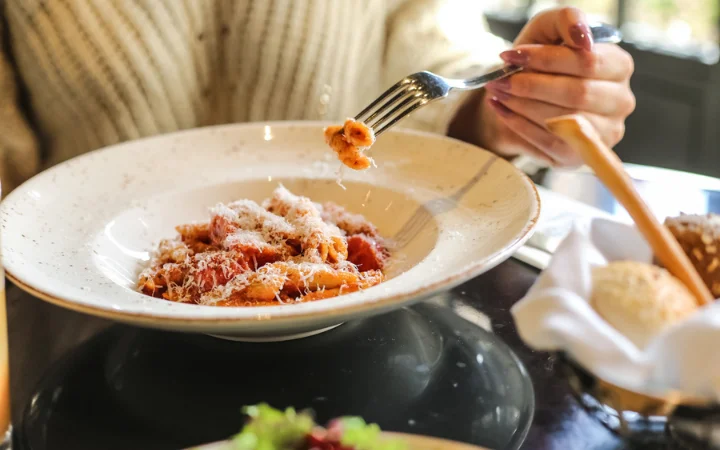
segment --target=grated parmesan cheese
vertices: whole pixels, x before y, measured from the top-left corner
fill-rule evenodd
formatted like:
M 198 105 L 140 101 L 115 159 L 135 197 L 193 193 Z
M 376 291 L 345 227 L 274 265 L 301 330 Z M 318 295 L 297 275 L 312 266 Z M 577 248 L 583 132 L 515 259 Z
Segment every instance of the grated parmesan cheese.
M 353 214 L 332 203 L 320 205 L 305 197 L 294 195 L 281 184 L 262 205 L 250 200 L 240 200 L 225 204 L 219 203 L 210 209 L 211 221 L 198 224 L 184 225 L 177 227 L 180 237 L 161 241 L 148 266 L 139 276 L 139 289 L 146 294 L 179 302 L 226 306 L 239 306 L 322 299 L 366 288 L 384 281 L 382 272 L 373 273 L 363 272 L 348 259 L 347 237 L 360 233 L 379 238 L 375 228 L 362 216 Z

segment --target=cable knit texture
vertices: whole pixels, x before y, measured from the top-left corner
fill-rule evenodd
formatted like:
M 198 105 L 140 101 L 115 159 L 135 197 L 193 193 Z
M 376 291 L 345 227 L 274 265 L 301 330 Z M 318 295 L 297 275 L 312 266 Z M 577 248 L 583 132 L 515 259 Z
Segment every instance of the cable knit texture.
M 484 49 L 480 58 L 452 40 L 438 19 L 453 6 L 453 14 L 463 14 L 463 6 L 478 0 L 188 0 L 5 0 L 2 17 L 15 65 L 11 65 L 9 55 L 0 54 L 0 174 L 5 192 L 42 168 L 103 146 L 141 137 L 195 127 L 244 121 L 342 119 L 353 115 L 393 83 L 413 71 L 428 70 L 445 75 L 482 71 L 496 64 L 504 43 L 488 33 L 480 14 L 463 38 Z M 403 126 L 443 133 L 463 96 L 428 106 L 402 122 Z M 32 131 L 17 102 L 17 79 L 28 89 L 36 129 Z M 40 162 L 38 143 L 41 134 L 48 159 Z

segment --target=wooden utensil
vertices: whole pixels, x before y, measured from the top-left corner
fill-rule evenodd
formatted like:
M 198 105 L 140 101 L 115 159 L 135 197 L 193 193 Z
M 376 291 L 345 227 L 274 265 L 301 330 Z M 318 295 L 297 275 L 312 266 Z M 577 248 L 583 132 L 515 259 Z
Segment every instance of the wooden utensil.
M 638 193 L 631 179 L 625 170 L 619 157 L 603 143 L 593 126 L 581 115 L 567 115 L 547 120 L 546 124 L 550 131 L 565 141 L 579 153 L 584 161 L 619 202 L 623 205 L 647 240 L 659 261 L 676 277 L 686 285 L 701 306 L 711 303 L 714 299 L 711 293 L 670 231 L 656 219 Z

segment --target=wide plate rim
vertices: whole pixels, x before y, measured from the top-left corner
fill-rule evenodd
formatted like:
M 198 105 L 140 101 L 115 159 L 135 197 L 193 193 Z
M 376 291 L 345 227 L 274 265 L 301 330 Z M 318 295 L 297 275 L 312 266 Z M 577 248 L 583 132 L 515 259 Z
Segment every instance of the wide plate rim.
M 225 317 L 211 316 L 181 317 L 154 312 L 138 312 L 114 309 L 109 305 L 105 307 L 85 304 L 64 296 L 49 293 L 14 273 L 13 267 L 8 266 L 4 257 L 2 262 L 8 279 L 23 290 L 43 300 L 61 307 L 90 315 L 123 322 L 165 327 L 202 327 L 206 325 L 217 327 L 226 327 L 241 324 L 248 327 L 264 328 L 263 324 L 270 322 L 280 324 L 321 317 L 327 321 L 338 320 L 365 312 L 386 310 L 393 306 L 399 307 L 458 285 L 493 268 L 508 258 L 530 238 L 540 217 L 541 203 L 537 188 L 527 175 L 507 161 L 482 148 L 449 137 L 423 131 L 399 128 L 388 133 L 413 135 L 440 142 L 452 142 L 484 153 L 498 160 L 498 164 L 506 164 L 515 172 L 527 191 L 531 209 L 526 224 L 503 249 L 487 258 L 469 265 L 464 271 L 452 274 L 430 285 L 426 285 L 401 294 L 379 298 L 373 301 L 367 301 L 352 305 L 340 305 L 323 311 L 289 312 L 268 317 L 256 315 L 241 317 Z M 267 126 L 288 128 L 295 127 L 305 128 L 326 126 L 331 123 L 324 121 L 268 121 L 206 126 L 146 137 L 107 146 L 76 157 L 55 166 L 34 176 L 12 192 L 1 202 L 0 209 L 22 193 L 22 188 L 43 178 L 49 177 L 69 163 L 95 157 L 103 152 L 114 152 L 120 149 L 193 133 L 221 132 L 226 129 L 246 128 L 250 129 Z

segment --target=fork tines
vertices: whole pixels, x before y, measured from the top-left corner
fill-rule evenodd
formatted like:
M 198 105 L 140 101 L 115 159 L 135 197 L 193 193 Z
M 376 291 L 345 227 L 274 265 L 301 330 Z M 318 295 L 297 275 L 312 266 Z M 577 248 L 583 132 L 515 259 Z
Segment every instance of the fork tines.
M 374 130 L 375 136 L 378 136 L 406 116 L 429 101 L 428 96 L 424 91 L 422 85 L 408 77 L 395 84 L 356 116 L 355 120 L 361 121 Z

